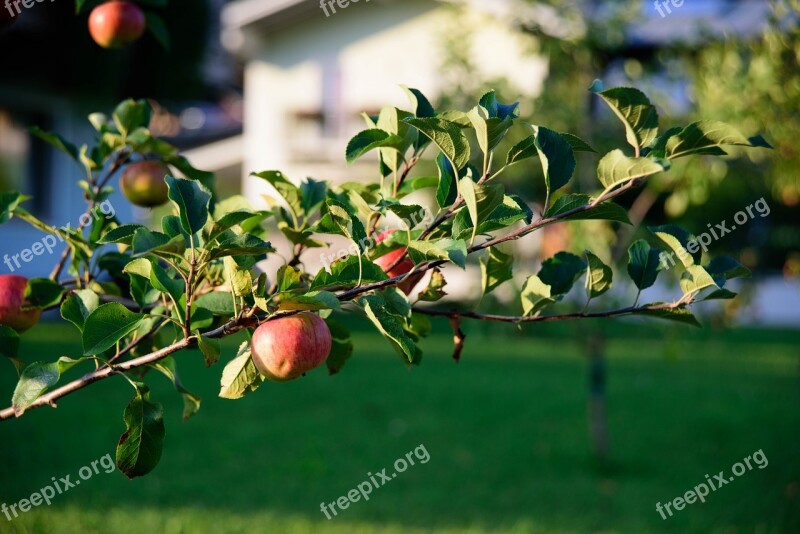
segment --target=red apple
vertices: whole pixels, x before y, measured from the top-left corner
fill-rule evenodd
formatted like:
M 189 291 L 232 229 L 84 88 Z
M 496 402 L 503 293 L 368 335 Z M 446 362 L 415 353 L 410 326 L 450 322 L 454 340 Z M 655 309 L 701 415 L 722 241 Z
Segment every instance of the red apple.
M 295 379 L 325 362 L 331 350 L 332 342 L 331 333 L 325 321 L 316 314 L 304 312 L 298 314 L 269 321 L 259 326 L 254 332 L 251 343 L 252 357 L 256 367 L 262 375 L 274 381 L 281 382 Z
M 0 275 L 0 324 L 10 327 L 19 333 L 21 333 L 36 325 L 39 320 L 41 313 L 41 309 L 22 309 L 27 283 L 26 277 L 15 275 Z
M 161 205 L 168 201 L 168 187 L 164 179 L 170 172 L 167 166 L 160 162 L 154 161 L 141 161 L 127 166 L 120 179 L 120 187 L 123 193 L 130 202 L 140 207 L 153 207 Z
M 374 263 L 383 269 L 389 277 L 393 278 L 407 274 L 414 268 L 414 263 L 406 256 L 398 265 L 391 269 L 387 270 L 391 266 L 401 257 L 405 255 L 407 249 L 401 248 L 390 252 L 374 260 Z M 411 276 L 397 286 L 400 289 L 407 295 L 411 293 L 414 288 L 424 276 L 424 273 L 419 273 Z M 378 235 L 376 242 L 380 243 L 386 239 L 397 230 L 388 230 Z
M 115 0 L 101 4 L 93 9 L 89 17 L 88 25 L 91 36 L 98 45 L 104 48 L 119 48 L 132 43 L 139 39 L 145 31 L 146 23 L 143 11 L 135 4 L 130 2 Z

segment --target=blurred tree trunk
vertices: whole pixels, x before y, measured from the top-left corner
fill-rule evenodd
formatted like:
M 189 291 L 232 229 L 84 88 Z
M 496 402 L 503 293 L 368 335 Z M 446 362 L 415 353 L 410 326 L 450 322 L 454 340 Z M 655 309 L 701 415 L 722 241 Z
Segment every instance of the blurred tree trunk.
M 609 458 L 610 449 L 607 419 L 607 366 L 605 354 L 606 341 L 601 332 L 591 329 L 586 337 L 586 350 L 589 361 L 589 392 L 587 406 L 589 433 L 594 456 L 599 461 L 605 463 Z

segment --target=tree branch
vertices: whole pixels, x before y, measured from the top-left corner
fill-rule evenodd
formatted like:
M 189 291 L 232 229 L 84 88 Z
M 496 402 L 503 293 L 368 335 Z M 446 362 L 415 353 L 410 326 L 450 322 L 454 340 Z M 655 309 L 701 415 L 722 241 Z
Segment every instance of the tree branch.
M 100 368 L 49 392 L 38 398 L 27 410 L 33 409 L 48 405 L 56 408 L 56 401 L 97 381 L 105 379 L 120 371 L 127 371 L 157 362 L 180 350 L 190 347 L 196 342 L 196 336 L 187 336 L 178 342 L 147 355 L 114 365 Z M 607 312 L 565 314 L 556 316 L 520 317 L 481 314 L 474 312 L 466 312 L 420 309 L 414 308 L 420 313 L 451 318 L 466 318 L 489 321 L 513 323 L 528 322 L 542 322 L 582 318 L 605 318 L 631 314 L 643 310 L 672 309 L 684 307 L 688 304 L 679 300 L 679 303 L 637 308 L 633 307 Z M 495 238 L 469 248 L 468 253 L 472 253 L 506 241 L 518 239 L 545 225 L 561 221 L 567 217 L 591 209 L 596 205 L 620 195 L 636 185 L 638 181 L 632 181 L 616 190 L 605 194 L 601 200 L 574 209 L 556 216 L 540 220 L 525 226 L 506 236 Z M 297 310 L 271 315 L 259 315 L 243 316 L 203 335 L 208 338 L 222 338 L 263 322 L 299 313 Z M 352 300 L 365 293 L 395 285 L 403 281 L 408 274 L 342 291 L 336 297 L 343 302 Z M 445 259 L 418 265 L 410 274 L 424 272 L 447 263 Z M 10 419 L 16 415 L 12 407 L 0 411 L 0 420 Z
M 26 411 L 44 406 L 58 407 L 56 403 L 59 399 L 84 388 L 93 383 L 107 378 L 121 371 L 128 371 L 157 362 L 196 343 L 196 337 L 192 336 L 180 340 L 170 345 L 152 353 L 108 367 L 102 367 L 51 391 L 42 395 L 28 407 Z M 221 338 L 235 333 L 252 324 L 255 319 L 243 319 L 237 322 L 232 321 L 203 335 L 208 338 Z M 16 416 L 13 406 L 0 411 L 0 421 L 12 418 Z
M 633 306 L 611 311 L 586 313 L 582 312 L 568 314 L 541 316 L 511 316 L 487 314 L 467 311 L 426 309 L 427 308 L 413 308 L 414 311 L 423 314 L 433 316 L 446 317 L 451 319 L 464 318 L 492 322 L 517 323 L 550 322 L 564 320 L 598 318 L 610 318 L 634 314 L 643 311 L 668 310 L 685 308 L 687 304 L 681 303 L 663 304 L 637 307 Z

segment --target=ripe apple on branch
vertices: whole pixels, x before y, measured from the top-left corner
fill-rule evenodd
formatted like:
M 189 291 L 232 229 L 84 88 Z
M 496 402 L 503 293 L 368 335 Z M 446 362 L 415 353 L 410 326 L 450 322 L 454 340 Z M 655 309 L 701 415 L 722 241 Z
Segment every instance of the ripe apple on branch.
M 115 219 L 93 219 L 65 236 L 67 246 L 48 278 L 27 281 L 22 305 L 22 281 L 0 278 L 0 352 L 21 371 L 9 408 L 0 410 L 0 419 L 19 417 L 29 410 L 52 405 L 97 381 L 113 378 L 134 388 L 134 396 L 123 420 L 127 428 L 117 446 L 117 466 L 128 477 L 144 476 L 159 463 L 165 432 L 161 405 L 152 400 L 145 380 L 152 371 L 165 374 L 184 398 L 184 419 L 197 412 L 201 400 L 179 382 L 176 353 L 197 346 L 209 368 L 221 360 L 220 338 L 243 332 L 247 338 L 221 371 L 220 397 L 237 400 L 264 385 L 298 379 L 324 364 L 331 375 L 342 372 L 354 349 L 345 317 L 353 313 L 367 317 L 407 366 L 421 364 L 421 343 L 431 330 L 430 317 L 446 317 L 453 326 L 457 361 L 465 342 L 461 322 L 466 319 L 520 324 L 562 320 L 640 316 L 699 325 L 688 306 L 708 300 L 735 298 L 726 281 L 749 273 L 731 257 L 705 261 L 700 252 L 684 260 L 679 292 L 673 301 L 639 304 L 640 296 L 657 281 L 660 251 L 685 248 L 692 235 L 674 225 L 651 228 L 651 237 L 631 244 L 625 270 L 636 295 L 628 306 L 610 309 L 599 303 L 614 281 L 614 269 L 593 253 L 560 252 L 543 262 L 538 272 L 527 276 L 513 315 L 494 315 L 451 303 L 435 309 L 429 306 L 445 297 L 447 269 L 465 269 L 470 257 L 480 258 L 482 293 L 492 293 L 520 267 L 503 245 L 554 224 L 595 218 L 630 225 L 627 212 L 613 201 L 657 174 L 669 171 L 673 160 L 687 156 L 722 156 L 726 146 L 770 147 L 761 136 L 747 138 L 730 125 L 708 120 L 659 132 L 658 114 L 644 94 L 633 88 L 604 89 L 598 81 L 591 88 L 620 118 L 628 144 L 599 157 L 596 170 L 599 183 L 592 195 L 571 190 L 577 152 L 596 152 L 582 138 L 521 121 L 515 104 L 504 104 L 490 91 L 470 110 L 437 110 L 419 90 L 409 88 L 410 110 L 385 107 L 345 148 L 348 163 L 377 152 L 377 179 L 369 185 L 353 182 L 336 185 L 312 179 L 297 183 L 275 170 L 253 174 L 269 183 L 277 194 L 269 210 L 255 209 L 245 197 L 218 198 L 211 174 L 196 169 L 169 144 L 153 137 L 148 129 L 152 110 L 146 101 L 124 101 L 108 117 L 97 112 L 88 118 L 97 133 L 95 145 L 79 148 L 57 134 L 35 129 L 31 132 L 72 158 L 86 178 L 77 183 L 87 200 L 87 213 L 109 197 L 111 179 L 121 172 L 121 190 L 135 204 L 149 206 L 168 200 L 173 208 L 156 229 Z M 19 335 L 42 311 L 53 307 L 79 331 L 83 345 L 82 353 L 23 365 L 18 356 Z M 507 167 L 542 165 L 546 193 L 541 214 L 535 214 L 521 197 L 508 193 L 500 178 Z M 316 272 L 306 271 L 302 257 L 325 246 L 330 235 L 342 236 L 352 243 L 351 254 Z M 25 197 L 16 192 L 0 193 L 0 223 L 16 217 L 49 234 L 57 231 L 23 208 Z M 262 273 L 257 265 L 275 250 L 267 239 L 267 221 L 277 222 L 278 236 L 292 244 L 293 253 L 276 272 Z M 411 217 L 423 209 L 406 198 L 416 191 L 428 191 L 438 210 L 432 220 Z M 521 123 L 530 131 L 502 155 L 497 146 Z M 393 215 L 410 222 L 403 231 L 379 233 L 378 224 Z M 579 308 L 564 298 L 582 278 L 586 304 Z M 438 177 L 414 173 L 426 153 L 436 162 Z M 427 284 L 412 303 L 407 294 L 430 271 Z M 83 373 L 62 382 L 62 376 L 80 367 Z
M 144 10 L 138 3 L 143 3 L 149 7 L 166 7 L 166 0 L 140 0 L 136 1 L 118 0 L 102 1 L 93 7 L 88 18 L 88 27 L 91 38 L 101 47 L 108 49 L 117 49 L 130 46 L 141 38 L 148 29 L 165 49 L 169 49 L 170 42 L 166 26 L 162 18 L 151 10 Z M 87 0 L 76 0 L 76 13 L 80 13 L 87 5 Z

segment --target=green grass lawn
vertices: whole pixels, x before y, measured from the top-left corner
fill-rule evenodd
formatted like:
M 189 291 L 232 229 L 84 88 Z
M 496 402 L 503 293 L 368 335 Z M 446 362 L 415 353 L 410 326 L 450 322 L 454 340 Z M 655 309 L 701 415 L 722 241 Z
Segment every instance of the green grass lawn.
M 200 413 L 187 422 L 181 421 L 181 400 L 162 375 L 148 375 L 153 398 L 165 405 L 167 434 L 162 462 L 151 475 L 131 482 L 118 473 L 101 473 L 10 523 L 0 514 L 0 532 L 64 533 L 459 532 L 800 532 L 800 352 L 796 333 L 755 331 L 721 332 L 657 329 L 631 340 L 623 337 L 632 326 L 616 322 L 609 346 L 609 421 L 613 460 L 602 466 L 592 460 L 587 434 L 586 409 L 587 366 L 572 329 L 529 330 L 535 335 L 521 336 L 511 327 L 473 326 L 461 364 L 451 361 L 451 335 L 441 330 L 423 344 L 426 354 L 423 365 L 408 372 L 383 340 L 363 329 L 356 334 L 356 353 L 341 375 L 331 378 L 319 371 L 291 384 L 266 384 L 243 401 L 216 398 L 222 365 L 206 370 L 195 351 L 177 355 L 184 384 L 204 398 Z M 0 502 L 15 503 L 57 478 L 70 475 L 113 450 L 124 427 L 121 415 L 133 392 L 121 377 L 96 384 L 61 401 L 59 408 L 34 410 L 19 420 L 0 423 Z M 655 509 L 656 502 L 669 501 L 760 449 L 770 465 L 750 471 L 664 522 Z M 320 511 L 321 501 L 332 502 L 368 478 L 423 443 L 431 460 L 415 465 L 329 521 Z M 78 337 L 66 327 L 42 325 L 24 337 L 22 353 L 28 361 L 80 354 Z M 11 365 L 0 361 L 0 393 L 9 400 L 15 379 Z M 229 359 L 235 343 L 232 339 L 222 363 Z

